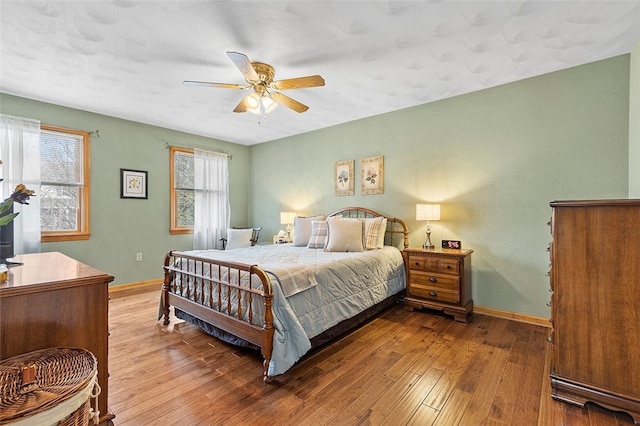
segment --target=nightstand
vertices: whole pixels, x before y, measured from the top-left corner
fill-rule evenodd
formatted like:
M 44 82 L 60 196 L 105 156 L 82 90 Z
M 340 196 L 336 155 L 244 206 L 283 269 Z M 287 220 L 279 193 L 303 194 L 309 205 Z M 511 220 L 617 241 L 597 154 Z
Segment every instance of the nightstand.
M 467 322 L 473 313 L 473 301 L 471 297 L 471 250 L 432 249 L 428 250 L 420 248 L 408 248 L 403 250 L 403 255 L 407 276 L 407 286 L 404 304 L 406 309 L 425 308 L 440 310 L 449 315 L 453 315 L 456 321 Z
M 287 238 L 287 236 L 280 237 L 276 235 L 274 235 L 273 238 L 273 244 L 281 244 L 288 243 L 292 242 Z

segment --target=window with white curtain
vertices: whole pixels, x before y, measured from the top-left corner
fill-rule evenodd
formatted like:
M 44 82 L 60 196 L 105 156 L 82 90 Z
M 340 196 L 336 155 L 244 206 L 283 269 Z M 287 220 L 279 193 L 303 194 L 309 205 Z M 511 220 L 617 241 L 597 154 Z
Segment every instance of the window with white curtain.
M 175 234 L 194 233 L 194 248 L 221 248 L 220 238 L 225 237 L 230 221 L 229 187 L 228 164 L 229 157 L 225 154 L 204 150 L 176 147 L 170 147 L 170 169 L 171 191 L 170 198 L 171 210 L 170 214 L 171 218 L 170 233 Z

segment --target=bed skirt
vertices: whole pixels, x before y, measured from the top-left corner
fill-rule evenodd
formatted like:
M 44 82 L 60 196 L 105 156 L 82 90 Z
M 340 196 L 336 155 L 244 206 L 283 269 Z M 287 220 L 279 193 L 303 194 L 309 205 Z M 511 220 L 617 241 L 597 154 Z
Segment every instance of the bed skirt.
M 312 349 L 316 348 L 329 342 L 357 327 L 391 306 L 397 303 L 401 296 L 401 292 L 387 298 L 359 313 L 351 318 L 344 320 L 316 336 L 310 339 Z M 196 317 L 177 309 L 175 311 L 175 316 L 181 319 L 200 328 L 206 333 L 227 343 L 240 347 L 252 349 L 260 351 L 259 347 L 249 342 L 210 324 Z

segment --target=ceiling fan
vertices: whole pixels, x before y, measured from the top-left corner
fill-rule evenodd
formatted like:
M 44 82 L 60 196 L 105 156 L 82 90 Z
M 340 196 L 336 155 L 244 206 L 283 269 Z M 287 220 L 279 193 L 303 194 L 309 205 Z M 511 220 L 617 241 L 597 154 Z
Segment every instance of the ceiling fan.
M 275 90 L 285 90 L 324 86 L 325 80 L 319 75 L 315 75 L 274 81 L 275 71 L 271 65 L 259 62 L 253 62 L 244 54 L 228 50 L 227 54 L 244 76 L 248 85 L 194 81 L 184 81 L 183 84 L 190 85 L 234 89 L 253 89 L 252 93 L 246 94 L 232 112 L 241 113 L 248 111 L 265 116 L 280 104 L 296 112 L 301 113 L 307 111 L 309 107 Z

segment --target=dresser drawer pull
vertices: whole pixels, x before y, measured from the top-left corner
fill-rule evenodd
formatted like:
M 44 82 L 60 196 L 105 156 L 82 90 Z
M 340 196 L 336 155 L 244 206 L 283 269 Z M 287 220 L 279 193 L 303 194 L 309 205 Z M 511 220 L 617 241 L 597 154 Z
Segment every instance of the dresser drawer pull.
M 429 277 L 429 281 L 432 283 L 436 283 L 437 282 L 437 278 L 433 277 Z
M 452 269 L 452 266 L 451 265 L 447 265 L 446 268 L 447 269 Z
M 437 293 L 433 291 L 430 291 L 429 294 L 431 297 L 436 297 L 437 295 Z
M 414 266 L 420 266 L 420 263 L 418 262 L 414 262 Z

